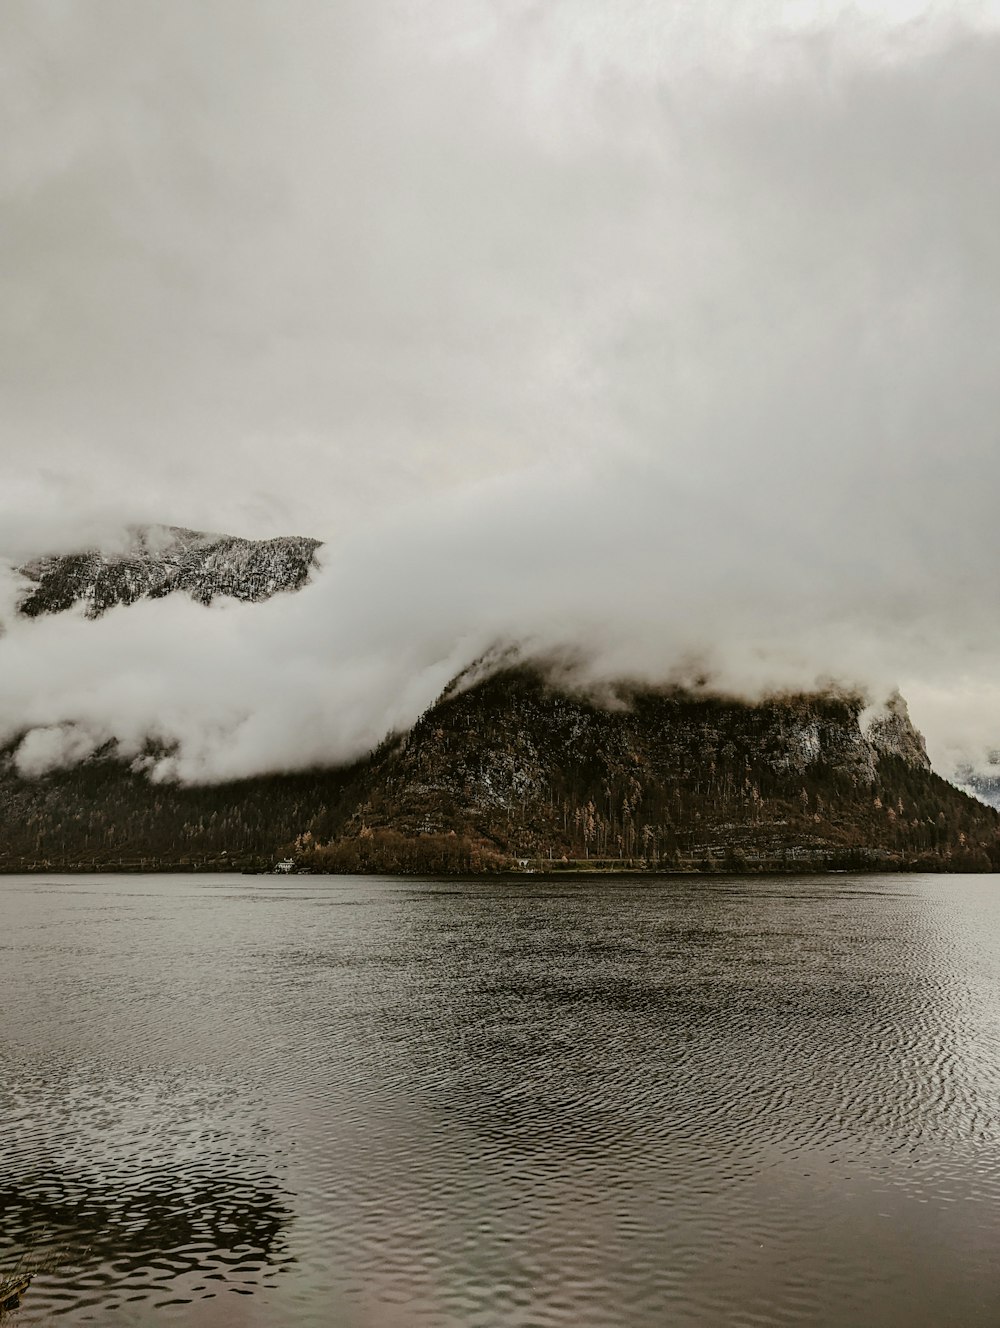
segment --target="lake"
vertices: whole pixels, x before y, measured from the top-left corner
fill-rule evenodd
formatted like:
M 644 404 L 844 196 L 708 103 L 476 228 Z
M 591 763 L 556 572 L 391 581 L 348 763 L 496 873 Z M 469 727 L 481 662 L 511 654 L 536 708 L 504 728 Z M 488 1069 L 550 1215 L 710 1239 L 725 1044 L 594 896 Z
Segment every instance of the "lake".
M 0 877 L 0 1272 L 26 1251 L 43 1266 L 10 1323 L 359 1328 L 587 1328 L 795 1324 L 907 1328 L 1000 1325 L 1000 877 L 877 876 L 454 880 L 361 877 L 109 876 Z

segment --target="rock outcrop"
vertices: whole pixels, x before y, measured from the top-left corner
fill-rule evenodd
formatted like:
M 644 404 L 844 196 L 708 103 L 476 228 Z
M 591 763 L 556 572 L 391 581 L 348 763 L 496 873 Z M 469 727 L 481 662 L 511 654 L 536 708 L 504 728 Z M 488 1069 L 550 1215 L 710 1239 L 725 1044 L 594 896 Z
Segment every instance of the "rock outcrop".
M 166 526 L 133 527 L 123 547 L 109 550 L 91 550 L 39 558 L 18 569 L 31 585 L 19 603 L 20 612 L 29 616 L 61 612 L 82 602 L 87 616 L 97 617 L 112 607 L 181 592 L 206 605 L 220 595 L 246 601 L 260 601 L 280 592 L 298 590 L 310 576 L 320 541 L 301 537 L 283 537 L 267 540 L 251 540 Z
M 931 766 L 923 736 L 916 730 L 911 722 L 906 702 L 897 690 L 883 704 L 868 712 L 865 735 L 876 759 L 883 756 L 896 756 L 911 766 L 929 771 Z

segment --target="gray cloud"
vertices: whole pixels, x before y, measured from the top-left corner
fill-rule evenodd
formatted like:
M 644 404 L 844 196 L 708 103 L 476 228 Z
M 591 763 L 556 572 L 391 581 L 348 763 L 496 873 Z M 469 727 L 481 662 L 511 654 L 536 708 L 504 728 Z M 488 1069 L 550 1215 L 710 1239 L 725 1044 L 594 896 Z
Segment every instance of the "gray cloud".
M 1000 705 L 992 681 L 1000 635 L 995 586 L 1000 242 L 994 148 L 1000 126 L 1000 45 L 983 9 L 934 8 L 906 27 L 845 11 L 777 30 L 767 6 L 737 24 L 738 7 L 665 6 L 523 5 L 179 4 L 153 9 L 99 2 L 6 7 L 4 109 L 19 129 L 3 137 L 0 359 L 3 369 L 0 547 L 12 560 L 105 537 L 124 521 L 165 520 L 246 534 L 303 533 L 327 537 L 326 569 L 301 596 L 242 609 L 159 602 L 87 622 L 12 623 L 0 643 L 0 733 L 39 728 L 22 759 L 32 770 L 112 736 L 134 754 L 148 735 L 180 744 L 171 775 L 214 777 L 351 756 L 426 705 L 451 672 L 497 638 L 587 649 L 593 675 L 662 678 L 695 660 L 736 691 L 830 679 L 907 692 L 940 764 L 1000 737 Z

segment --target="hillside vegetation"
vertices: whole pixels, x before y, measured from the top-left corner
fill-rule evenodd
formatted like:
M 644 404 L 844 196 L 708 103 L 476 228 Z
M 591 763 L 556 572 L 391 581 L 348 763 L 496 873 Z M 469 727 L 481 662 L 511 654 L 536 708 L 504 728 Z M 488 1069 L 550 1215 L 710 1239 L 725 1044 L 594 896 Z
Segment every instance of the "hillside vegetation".
M 18 777 L 10 753 L 0 760 L 0 870 L 73 867 L 267 867 L 287 852 L 302 868 L 320 871 L 463 872 L 506 870 L 515 865 L 558 869 L 759 870 L 812 867 L 850 867 L 988 870 L 1000 868 L 1000 815 L 931 773 L 922 742 L 898 699 L 865 726 L 861 699 L 832 693 L 781 697 L 754 704 L 676 690 L 621 691 L 603 702 L 557 688 L 530 669 L 507 669 L 468 687 L 459 679 L 406 735 L 389 739 L 365 761 L 343 770 L 281 775 L 201 788 L 155 785 L 106 754 L 32 782 Z

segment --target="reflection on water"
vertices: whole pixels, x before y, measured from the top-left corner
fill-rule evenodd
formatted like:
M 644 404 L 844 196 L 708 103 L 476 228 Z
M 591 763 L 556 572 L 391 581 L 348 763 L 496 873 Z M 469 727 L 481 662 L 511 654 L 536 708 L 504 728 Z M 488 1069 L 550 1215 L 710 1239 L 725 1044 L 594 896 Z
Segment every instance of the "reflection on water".
M 23 1052 L 6 1060 L 0 1097 L 4 1164 L 0 1179 L 0 1273 L 18 1263 L 36 1272 L 19 1321 L 32 1322 L 30 1311 L 70 1315 L 74 1322 L 102 1322 L 107 1310 L 140 1305 L 135 1322 L 167 1305 L 214 1299 L 223 1289 L 247 1295 L 270 1284 L 288 1261 L 284 1233 L 291 1214 L 277 1181 L 267 1173 L 266 1159 L 252 1150 L 253 1130 L 246 1130 L 245 1107 L 232 1093 L 235 1085 L 136 1065 L 131 1075 L 119 1064 L 93 1065 L 52 1058 L 42 1049 L 34 1066 Z
M 340 878 L 99 878 L 0 880 L 0 1215 L 0 1273 L 24 1250 L 59 1250 L 60 1266 L 36 1279 L 15 1322 L 67 1321 L 132 1324 L 409 1326 L 806 1324 L 911 1326 L 1000 1324 L 1000 879 L 984 877 L 441 883 Z
M 33 1301 L 43 1292 L 79 1319 L 81 1310 L 94 1305 L 110 1310 L 120 1302 L 152 1301 L 155 1308 L 165 1303 L 186 1304 L 191 1297 L 213 1298 L 222 1282 L 231 1290 L 249 1295 L 257 1285 L 268 1285 L 267 1273 L 280 1266 L 280 1234 L 289 1214 L 273 1192 L 236 1177 L 216 1176 L 195 1166 L 186 1171 L 151 1167 L 114 1186 L 58 1171 L 26 1173 L 0 1186 L 0 1213 L 4 1232 L 0 1252 L 21 1250 L 27 1270 L 40 1263 L 44 1274 L 35 1274 Z

